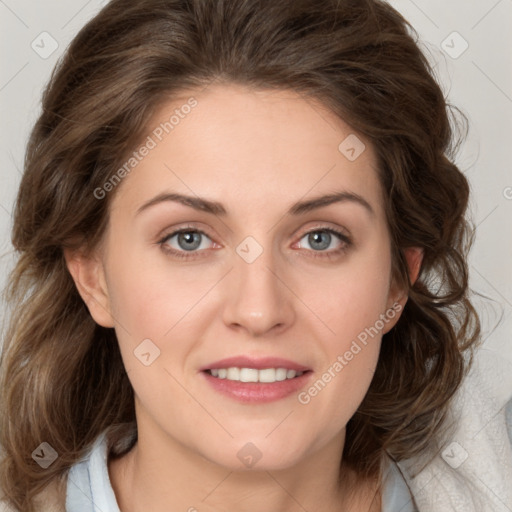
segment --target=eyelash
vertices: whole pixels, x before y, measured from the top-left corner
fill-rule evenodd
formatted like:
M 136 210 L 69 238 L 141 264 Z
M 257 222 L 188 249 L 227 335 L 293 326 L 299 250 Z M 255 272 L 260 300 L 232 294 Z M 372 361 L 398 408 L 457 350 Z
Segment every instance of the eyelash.
M 324 232 L 336 235 L 339 238 L 343 245 L 339 248 L 331 251 L 320 251 L 308 250 L 307 252 L 312 253 L 311 257 L 318 258 L 316 257 L 332 259 L 346 252 L 352 245 L 352 241 L 349 236 L 333 228 L 327 227 L 316 227 L 302 234 L 299 240 L 312 233 L 320 232 Z M 184 233 L 197 233 L 210 238 L 205 232 L 193 227 L 184 227 L 167 234 L 157 242 L 157 243 L 166 254 L 182 259 L 192 259 L 196 258 L 200 251 L 191 251 L 188 253 L 185 251 L 178 251 L 169 248 L 166 244 L 167 241 L 177 235 Z

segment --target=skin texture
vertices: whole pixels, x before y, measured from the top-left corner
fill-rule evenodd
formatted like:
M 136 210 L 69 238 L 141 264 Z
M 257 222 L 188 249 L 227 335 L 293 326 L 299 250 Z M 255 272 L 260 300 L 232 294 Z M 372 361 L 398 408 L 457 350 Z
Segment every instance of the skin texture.
M 216 84 L 192 94 L 199 104 L 126 176 L 116 191 L 103 244 L 92 258 L 66 252 L 67 265 L 96 323 L 115 328 L 127 373 L 134 388 L 139 441 L 123 459 L 109 462 L 110 477 L 122 512 L 183 510 L 214 511 L 226 510 L 335 511 L 346 501 L 348 473 L 337 483 L 347 423 L 365 396 L 377 363 L 382 335 L 375 336 L 306 406 L 298 401 L 297 393 L 268 404 L 244 404 L 218 393 L 207 384 L 198 369 L 216 360 L 235 355 L 284 357 L 313 369 L 307 388 L 346 351 L 361 332 L 372 326 L 397 301 L 402 308 L 408 298 L 392 284 L 390 242 L 373 150 L 366 140 L 366 150 L 352 163 L 337 147 L 353 130 L 325 108 L 290 91 L 255 91 L 240 86 Z M 167 200 L 137 213 L 139 206 L 165 191 L 221 202 L 228 214 L 215 215 Z M 373 213 L 354 201 L 337 202 L 297 216 L 286 213 L 293 203 L 343 191 L 359 195 L 371 206 Z M 189 255 L 175 236 L 158 245 L 161 239 L 184 227 L 207 234 L 189 260 L 166 253 L 163 246 Z M 380 510 L 380 496 L 375 497 L 374 483 L 359 482 L 351 510 Z M 351 240 L 350 246 L 333 234 L 328 248 L 316 251 L 308 231 L 338 229 Z M 143 339 L 150 339 L 160 350 L 160 356 L 146 367 L 133 353 Z M 247 263 L 235 250 L 250 235 L 264 251 L 253 263 Z M 250 441 L 263 456 L 250 470 L 242 464 L 236 453 Z M 148 135 L 193 93 L 163 106 L 148 126 Z M 421 253 L 411 248 L 407 254 L 413 281 L 419 269 Z M 383 327 L 382 334 L 391 329 L 399 318 L 399 313 Z

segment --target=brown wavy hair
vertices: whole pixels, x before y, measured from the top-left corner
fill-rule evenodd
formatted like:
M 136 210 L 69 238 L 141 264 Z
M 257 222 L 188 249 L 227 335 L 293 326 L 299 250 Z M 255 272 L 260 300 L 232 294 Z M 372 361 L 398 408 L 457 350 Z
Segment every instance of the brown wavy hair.
M 161 105 L 183 92 L 205 87 L 213 82 L 241 84 L 251 88 L 293 90 L 324 105 L 373 143 L 377 155 L 392 245 L 392 275 L 410 296 L 397 325 L 384 336 L 376 373 L 364 401 L 348 424 L 343 461 L 362 477 L 378 474 L 383 452 L 397 461 L 423 453 L 434 442 L 446 418 L 448 404 L 470 366 L 480 338 L 480 321 L 469 298 L 467 254 L 472 242 L 472 229 L 466 213 L 470 189 L 466 178 L 453 162 L 458 140 L 455 136 L 456 119 L 419 44 L 416 32 L 400 14 L 381 0 L 113 0 L 79 32 L 56 67 L 42 97 L 42 111 L 28 142 L 23 175 L 15 206 L 12 240 L 18 258 L 5 291 L 10 319 L 1 355 L 0 442 L 4 452 L 0 465 L 0 485 L 9 504 L 19 511 L 33 512 L 35 495 L 53 481 L 62 481 L 71 465 L 84 455 L 101 432 L 108 430 L 119 455 L 129 450 L 137 438 L 133 391 L 124 368 L 114 330 L 101 327 L 94 322 L 67 269 L 62 249 L 81 248 L 91 252 L 102 239 L 115 189 L 99 201 L 93 191 L 109 180 L 143 135 L 148 121 Z M 417 281 L 411 285 L 403 250 L 420 246 L 425 253 Z M 60 455 L 48 469 L 39 468 L 30 454 L 44 440 Z

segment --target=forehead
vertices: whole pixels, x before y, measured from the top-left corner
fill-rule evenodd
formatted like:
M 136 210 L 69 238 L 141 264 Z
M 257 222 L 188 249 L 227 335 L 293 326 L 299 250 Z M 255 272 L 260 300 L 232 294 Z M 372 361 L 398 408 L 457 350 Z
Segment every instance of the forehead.
M 135 149 L 138 154 L 129 173 L 123 180 L 114 200 L 120 207 L 135 210 L 142 202 L 163 191 L 171 191 L 201 196 L 229 203 L 240 213 L 249 214 L 248 207 L 292 204 L 302 197 L 346 190 L 364 196 L 378 211 L 382 206 L 381 189 L 377 174 L 375 157 L 372 145 L 321 104 L 290 90 L 253 90 L 242 86 L 217 84 L 200 91 L 190 91 L 162 105 L 148 123 L 145 137 Z M 140 151 L 145 146 L 150 149 Z

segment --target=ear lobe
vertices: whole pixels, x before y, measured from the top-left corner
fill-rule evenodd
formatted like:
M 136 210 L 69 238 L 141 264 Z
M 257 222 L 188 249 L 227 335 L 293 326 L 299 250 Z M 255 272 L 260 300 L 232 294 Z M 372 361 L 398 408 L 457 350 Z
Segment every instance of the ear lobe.
M 72 251 L 68 249 L 64 249 L 64 256 L 68 270 L 74 281 L 78 291 L 88 308 L 91 315 L 96 323 L 104 327 L 110 328 L 114 326 L 113 318 L 111 314 L 110 301 L 106 284 L 103 267 L 100 259 L 96 255 L 92 256 L 85 256 L 79 250 Z
M 412 285 L 417 279 L 419 275 L 423 259 L 424 251 L 421 247 L 409 247 L 404 250 L 404 255 L 406 259 L 409 273 L 409 278 Z M 393 287 L 390 291 L 390 300 L 394 300 L 394 304 L 388 304 L 388 310 L 393 309 L 398 313 L 393 316 L 394 320 L 388 323 L 386 328 L 383 330 L 383 334 L 387 333 L 390 330 L 396 325 L 401 314 L 401 312 L 404 308 L 408 298 L 408 296 L 402 289 L 402 293 L 397 297 L 392 293 Z

